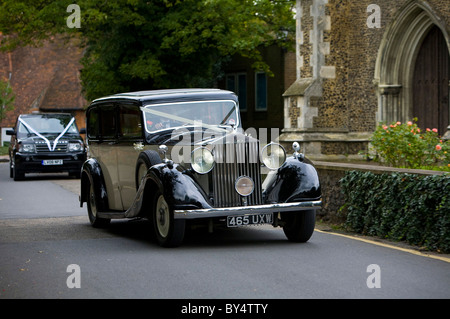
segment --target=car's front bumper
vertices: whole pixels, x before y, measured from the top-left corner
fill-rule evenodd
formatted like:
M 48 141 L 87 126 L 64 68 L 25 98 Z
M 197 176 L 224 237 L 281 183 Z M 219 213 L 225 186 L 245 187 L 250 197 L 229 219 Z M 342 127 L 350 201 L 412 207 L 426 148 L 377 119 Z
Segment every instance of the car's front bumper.
M 313 200 L 315 201 L 310 201 L 286 203 L 264 204 L 265 205 L 246 206 L 219 208 L 197 209 L 192 210 L 174 209 L 174 219 L 192 219 L 203 218 L 224 217 L 236 215 L 250 215 L 266 213 L 289 212 L 316 209 L 320 209 L 322 204 L 322 200 Z
M 56 172 L 60 172 L 79 173 L 82 165 L 86 157 L 85 153 L 77 153 L 43 154 L 38 154 L 16 153 L 14 157 L 15 161 L 14 164 L 19 172 L 24 173 L 37 173 Z M 62 165 L 43 165 L 43 161 L 48 160 L 56 160 L 54 159 L 62 160 Z

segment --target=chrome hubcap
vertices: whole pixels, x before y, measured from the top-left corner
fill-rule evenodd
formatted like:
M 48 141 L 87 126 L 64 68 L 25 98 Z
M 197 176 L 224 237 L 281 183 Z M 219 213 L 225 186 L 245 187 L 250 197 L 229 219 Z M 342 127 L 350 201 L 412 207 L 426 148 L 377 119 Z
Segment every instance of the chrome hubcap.
M 156 211 L 156 223 L 158 231 L 160 235 L 161 236 L 165 238 L 168 234 L 169 233 L 170 219 L 170 215 L 169 208 L 167 203 L 162 195 L 160 195 L 157 202 Z

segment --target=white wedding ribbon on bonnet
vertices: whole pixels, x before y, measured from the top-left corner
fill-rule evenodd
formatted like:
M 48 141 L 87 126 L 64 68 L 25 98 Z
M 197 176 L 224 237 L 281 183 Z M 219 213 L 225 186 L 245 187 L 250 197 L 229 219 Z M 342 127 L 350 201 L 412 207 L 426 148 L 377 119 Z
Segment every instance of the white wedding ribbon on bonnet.
M 54 151 L 60 138 L 64 135 L 73 123 L 75 119 L 75 118 L 72 117 L 71 121 L 69 123 L 56 139 L 55 139 L 53 143 L 53 147 L 51 147 L 50 141 L 44 136 L 42 135 L 34 129 L 27 123 L 23 120 L 24 119 L 19 118 L 19 122 L 20 122 L 29 130 L 38 136 L 38 137 L 43 139 L 46 143 L 50 151 Z

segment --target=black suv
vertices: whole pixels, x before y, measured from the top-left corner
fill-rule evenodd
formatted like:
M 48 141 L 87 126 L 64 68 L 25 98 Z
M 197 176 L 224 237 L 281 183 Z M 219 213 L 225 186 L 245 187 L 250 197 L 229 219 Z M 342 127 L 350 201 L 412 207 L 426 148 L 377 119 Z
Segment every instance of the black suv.
M 202 223 L 212 229 L 216 226 L 234 227 L 258 224 L 269 224 L 282 227 L 289 240 L 299 242 L 308 241 L 313 232 L 315 223 L 315 212 L 321 205 L 321 191 L 318 175 L 313 165 L 298 152 L 298 143 L 294 143 L 295 154 L 287 157 L 283 147 L 275 142 L 260 146 L 260 141 L 244 133 L 241 124 L 237 95 L 229 91 L 214 89 L 179 89 L 150 91 L 118 94 L 93 101 L 86 111 L 88 158 L 82 168 L 80 204 L 87 203 L 88 216 L 93 226 L 105 226 L 111 219 L 143 217 L 151 220 L 158 243 L 163 246 L 176 246 L 182 243 L 186 226 L 191 223 Z
M 16 181 L 24 179 L 26 173 L 59 172 L 68 172 L 70 176 L 80 177 L 81 167 L 86 158 L 86 152 L 84 142 L 76 125 L 75 119 L 71 114 L 61 113 L 34 113 L 19 115 L 14 129 L 6 131 L 7 135 L 12 135 L 9 149 L 10 169 L 10 177 Z

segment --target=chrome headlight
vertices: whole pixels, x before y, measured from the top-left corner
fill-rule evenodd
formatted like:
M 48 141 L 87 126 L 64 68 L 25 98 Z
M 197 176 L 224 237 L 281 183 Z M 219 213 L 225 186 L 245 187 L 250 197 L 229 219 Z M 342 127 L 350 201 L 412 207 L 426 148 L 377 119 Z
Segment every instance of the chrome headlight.
M 82 151 L 83 149 L 83 145 L 81 143 L 77 142 L 75 143 L 69 143 L 68 146 L 68 151 L 71 152 Z
M 20 144 L 19 151 L 22 152 L 34 153 L 35 151 L 35 145 L 33 144 Z
M 261 160 L 264 164 L 264 165 L 270 169 L 277 169 L 283 165 L 286 159 L 286 153 L 283 147 L 280 145 L 276 143 L 270 143 L 263 148 L 261 154 Z
M 214 165 L 214 159 L 213 155 L 209 149 L 202 147 L 200 147 L 196 149 L 191 153 L 191 165 L 195 172 L 196 172 L 200 174 L 205 174 L 209 172 L 213 169 Z

